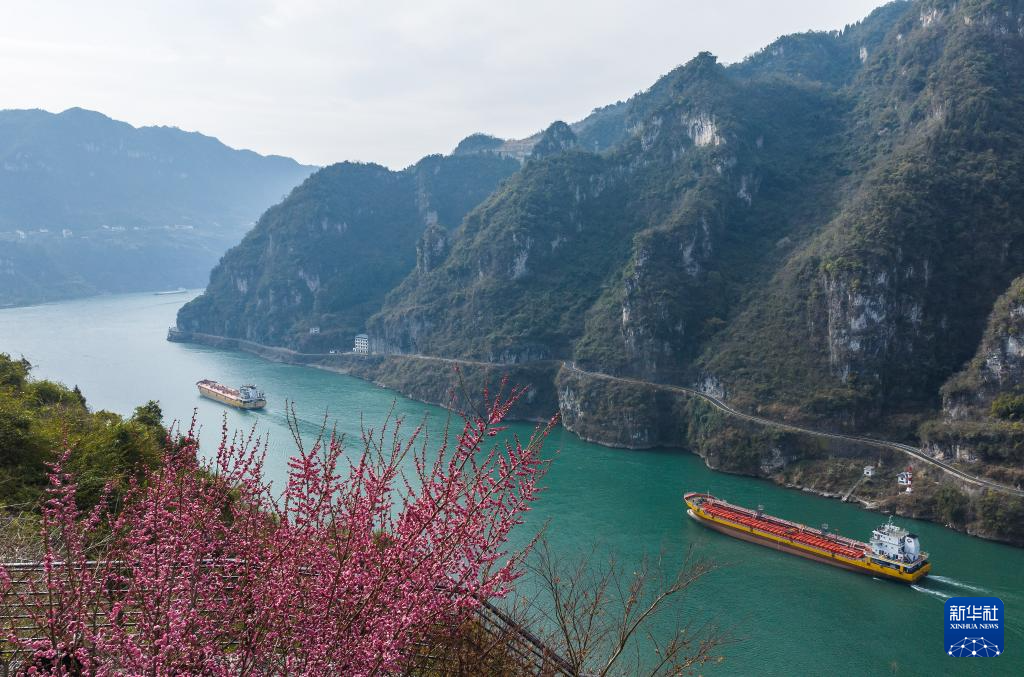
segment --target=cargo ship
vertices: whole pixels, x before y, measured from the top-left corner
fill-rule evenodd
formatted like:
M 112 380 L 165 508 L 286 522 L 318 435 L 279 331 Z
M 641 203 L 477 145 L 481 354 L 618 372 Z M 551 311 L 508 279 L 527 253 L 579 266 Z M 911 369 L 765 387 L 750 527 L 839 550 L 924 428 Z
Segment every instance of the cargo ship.
M 869 542 L 865 543 L 827 532 L 827 526 L 820 530 L 765 514 L 760 506 L 755 510 L 731 504 L 706 493 L 691 492 L 684 495 L 688 515 L 705 526 L 733 537 L 842 568 L 891 580 L 912 583 L 926 576 L 931 568 L 928 553 L 921 551 L 918 537 L 889 521 L 873 531 Z
M 237 389 L 231 388 L 212 380 L 205 379 L 197 382 L 200 395 L 219 402 L 242 409 L 263 409 L 266 405 L 266 400 L 263 392 L 258 390 L 255 385 L 244 385 Z

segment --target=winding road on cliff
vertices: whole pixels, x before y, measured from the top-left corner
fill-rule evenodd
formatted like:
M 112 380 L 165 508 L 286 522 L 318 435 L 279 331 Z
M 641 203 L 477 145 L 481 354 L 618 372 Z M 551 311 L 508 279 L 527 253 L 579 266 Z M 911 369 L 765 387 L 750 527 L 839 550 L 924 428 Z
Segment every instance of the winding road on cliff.
M 962 480 L 978 486 L 1013 495 L 1024 496 L 1024 491 L 989 479 L 969 474 L 910 445 L 866 436 L 841 434 L 807 428 L 742 412 L 735 409 L 718 398 L 699 390 L 682 386 L 662 384 L 633 378 L 616 376 L 583 370 L 570 362 L 563 362 L 563 368 L 590 377 L 654 388 L 701 398 L 716 408 L 734 417 L 768 427 L 786 431 L 806 434 L 824 438 L 841 440 L 900 451 L 940 469 Z
M 893 441 L 859 435 L 851 435 L 813 429 L 745 413 L 732 407 L 720 399 L 699 390 L 682 386 L 665 384 L 589 371 L 581 369 L 572 362 L 562 360 L 562 368 L 589 377 L 653 388 L 703 399 L 719 410 L 739 419 L 775 429 L 867 445 L 902 452 L 971 484 L 1007 494 L 1024 497 L 1024 490 L 965 472 L 948 463 L 930 456 L 917 447 Z M 416 354 L 406 354 L 407 357 L 455 365 L 462 364 L 498 368 L 509 365 L 490 362 Z M 301 354 L 287 349 L 269 348 L 275 351 L 296 355 Z M 268 348 L 248 341 L 234 340 L 238 343 L 263 348 Z M 318 355 L 325 358 L 329 355 Z

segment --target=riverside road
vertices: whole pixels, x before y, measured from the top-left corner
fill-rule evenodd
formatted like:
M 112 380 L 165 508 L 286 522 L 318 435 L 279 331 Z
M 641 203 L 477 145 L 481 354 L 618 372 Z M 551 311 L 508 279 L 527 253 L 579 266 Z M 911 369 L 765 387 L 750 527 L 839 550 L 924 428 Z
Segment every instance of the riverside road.
M 902 452 L 933 466 L 964 481 L 1000 492 L 1024 497 L 1024 491 L 992 480 L 967 473 L 910 445 L 897 442 L 859 435 L 853 435 L 817 430 L 745 413 L 734 408 L 714 396 L 692 388 L 657 383 L 634 378 L 614 376 L 580 369 L 573 363 L 563 362 L 563 367 L 580 374 L 591 377 L 644 386 L 701 398 L 720 410 L 736 418 L 780 430 L 802 433 L 819 437 L 859 443 L 880 448 L 886 448 Z

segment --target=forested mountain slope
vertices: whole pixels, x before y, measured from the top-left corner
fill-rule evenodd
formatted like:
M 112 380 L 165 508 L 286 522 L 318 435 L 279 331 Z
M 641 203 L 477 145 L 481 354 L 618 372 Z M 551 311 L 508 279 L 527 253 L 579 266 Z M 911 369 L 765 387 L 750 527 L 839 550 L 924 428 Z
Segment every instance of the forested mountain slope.
M 514 362 L 540 358 L 574 359 L 587 368 L 669 382 L 705 382 L 743 404 L 765 403 L 784 416 L 827 420 L 855 427 L 867 416 L 936 406 L 939 385 L 973 353 L 992 303 L 1023 268 L 1020 211 L 1024 55 L 1017 2 L 893 3 L 844 32 L 785 37 L 741 64 L 725 68 L 703 53 L 629 102 L 630 132 L 610 151 L 595 155 L 579 143 L 529 159 L 521 173 L 466 219 L 444 264 L 409 277 L 370 324 L 378 348 Z
M 186 305 L 179 313 L 178 324 L 182 329 L 316 351 L 351 350 L 353 335 L 364 330 L 366 319 L 380 308 L 386 293 L 395 286 L 416 266 L 418 242 L 421 266 L 445 256 L 447 231 L 461 222 L 466 213 L 493 191 L 499 182 L 519 168 L 519 162 L 491 154 L 430 156 L 400 173 L 372 164 L 340 163 L 320 170 L 294 191 L 285 201 L 268 210 L 241 243 L 229 251 L 211 274 L 207 292 Z

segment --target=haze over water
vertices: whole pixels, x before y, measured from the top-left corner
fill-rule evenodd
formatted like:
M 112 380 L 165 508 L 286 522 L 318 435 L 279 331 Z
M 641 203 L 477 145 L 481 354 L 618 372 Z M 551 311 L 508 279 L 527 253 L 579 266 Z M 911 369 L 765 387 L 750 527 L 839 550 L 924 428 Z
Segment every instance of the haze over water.
M 727 566 L 709 576 L 689 596 L 673 607 L 656 630 L 664 635 L 670 631 L 669 615 L 677 614 L 699 626 L 709 621 L 730 629 L 739 642 L 725 648 L 726 662 L 703 671 L 706 675 L 827 674 L 1024 674 L 1024 550 L 971 538 L 930 523 L 898 520 L 920 535 L 924 549 L 931 551 L 934 575 L 913 588 L 836 569 L 715 534 L 686 518 L 681 497 L 686 490 L 705 490 L 742 505 L 763 504 L 768 512 L 813 525 L 825 522 L 843 534 L 863 541 L 884 517 L 847 504 L 781 488 L 764 481 L 712 472 L 695 456 L 682 450 L 626 451 L 585 443 L 560 428 L 549 439 L 548 450 L 558 450 L 544 483 L 547 488 L 516 537 L 523 543 L 546 522 L 553 549 L 567 557 L 597 545 L 600 556 L 613 551 L 628 570 L 644 551 L 654 555 L 664 548 L 668 564 L 678 566 L 689 546 Z M 166 420 L 188 421 L 197 408 L 207 449 L 216 442 L 225 413 L 231 429 L 257 427 L 258 434 L 269 435 L 268 474 L 280 485 L 291 442 L 284 416 L 285 398 L 294 402 L 305 435 L 315 433 L 326 411 L 339 430 L 358 440 L 361 415 L 368 426 L 378 427 L 392 405 L 413 424 L 428 414 L 431 431 L 439 432 L 446 414 L 442 409 L 419 403 L 358 379 L 302 367 L 267 362 L 253 356 L 163 340 L 177 310 L 192 294 L 176 296 L 118 295 L 0 311 L 0 351 L 31 360 L 35 376 L 80 386 L 91 407 L 127 414 L 150 398 L 160 400 Z M 974 661 L 946 657 L 943 645 L 943 600 L 962 595 L 998 596 L 1006 607 L 1006 651 L 1000 658 Z M 268 393 L 268 408 L 262 413 L 241 412 L 198 397 L 194 382 L 207 377 L 233 385 L 253 381 Z M 532 426 L 515 424 L 511 430 L 527 437 Z

